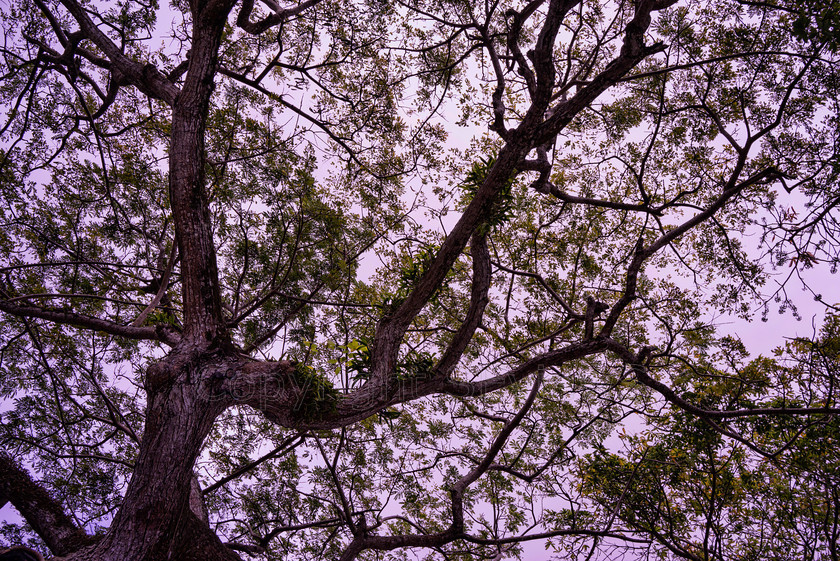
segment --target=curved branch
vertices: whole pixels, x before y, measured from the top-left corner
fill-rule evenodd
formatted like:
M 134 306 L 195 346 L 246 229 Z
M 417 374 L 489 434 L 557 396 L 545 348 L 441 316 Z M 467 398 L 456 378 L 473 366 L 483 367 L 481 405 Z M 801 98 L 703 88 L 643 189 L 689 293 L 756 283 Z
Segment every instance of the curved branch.
M 282 23 L 288 19 L 301 13 L 311 7 L 318 4 L 323 0 L 309 0 L 302 2 L 293 8 L 281 9 L 273 2 L 271 3 L 275 11 L 271 14 L 259 21 L 255 22 L 250 22 L 250 17 L 253 11 L 254 4 L 254 0 L 244 0 L 241 8 L 237 17 L 237 26 L 252 35 L 257 35 L 269 29 Z
M 70 554 L 95 541 L 93 537 L 89 536 L 72 521 L 63 508 L 40 484 L 34 481 L 17 463 L 4 453 L 0 453 L 0 507 L 9 501 L 14 506 L 27 522 L 44 541 L 53 554 L 60 556 Z
M 133 85 L 146 95 L 163 101 L 171 106 L 179 93 L 179 88 L 160 73 L 156 67 L 150 63 L 143 64 L 129 59 L 115 43 L 96 26 L 82 6 L 74 0 L 61 0 L 62 5 L 68 10 L 80 27 L 81 32 L 97 46 L 106 56 L 111 64 L 111 71 L 119 81 Z
M 634 212 L 640 212 L 650 214 L 656 216 L 663 216 L 662 210 L 658 208 L 652 208 L 645 204 L 635 204 L 591 198 L 572 195 L 560 189 L 550 182 L 545 182 L 539 186 L 538 191 L 547 193 L 561 201 L 568 203 L 581 204 L 589 206 Z
M 472 242 L 471 252 L 473 263 L 473 279 L 470 305 L 465 319 L 435 369 L 435 375 L 444 378 L 448 377 L 456 367 L 482 319 L 484 311 L 489 301 L 488 292 L 491 282 L 490 259 L 486 235 L 474 235 Z
M 840 408 L 832 407 L 806 407 L 796 408 L 780 407 L 745 409 L 725 411 L 704 409 L 692 403 L 680 396 L 671 388 L 665 384 L 654 379 L 648 374 L 647 369 L 642 360 L 623 345 L 611 339 L 605 339 L 607 349 L 619 356 L 632 370 L 638 382 L 662 395 L 665 400 L 683 410 L 706 420 L 727 419 L 762 416 L 789 416 L 824 415 L 840 415 Z
M 628 72 L 647 57 L 664 50 L 664 44 L 658 43 L 648 46 L 644 45 L 644 35 L 651 22 L 651 12 L 663 9 L 677 0 L 654 2 L 646 0 L 637 3 L 635 16 L 627 26 L 624 42 L 619 55 L 608 64 L 605 69 L 570 99 L 552 107 L 552 115 L 540 126 L 535 135 L 537 145 L 542 145 L 553 141 L 562 128 L 566 126 L 583 108 L 587 107 L 602 93 L 625 77 Z
M 464 397 L 477 397 L 511 385 L 542 369 L 559 366 L 567 362 L 585 357 L 602 351 L 608 348 L 604 339 L 596 338 L 591 340 L 572 344 L 560 349 L 543 353 L 523 363 L 519 366 L 505 373 L 488 379 L 475 382 L 466 382 L 454 380 L 447 380 L 443 385 L 440 391 L 452 395 Z
M 713 202 L 700 212 L 681 224 L 668 231 L 645 249 L 640 238 L 635 248 L 632 260 L 628 268 L 623 295 L 613 306 L 600 332 L 600 337 L 608 337 L 612 331 L 624 309 L 636 298 L 636 284 L 644 263 L 652 255 L 690 230 L 709 219 L 731 199 L 750 186 L 773 180 L 780 175 L 773 165 L 736 184 L 746 160 L 746 151 L 742 151 L 736 166 L 722 192 Z

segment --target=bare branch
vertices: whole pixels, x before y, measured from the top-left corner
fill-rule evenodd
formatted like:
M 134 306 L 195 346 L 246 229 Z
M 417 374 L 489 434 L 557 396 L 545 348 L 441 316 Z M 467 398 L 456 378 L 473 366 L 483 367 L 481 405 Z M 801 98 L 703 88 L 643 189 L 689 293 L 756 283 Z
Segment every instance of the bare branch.
M 271 28 L 281 24 L 285 21 L 320 3 L 323 0 L 307 0 L 298 4 L 293 8 L 282 9 L 277 5 L 268 4 L 274 11 L 273 13 L 256 22 L 250 21 L 254 6 L 254 0 L 244 0 L 237 17 L 237 26 L 249 33 L 253 35 L 257 35 Z
M 138 340 L 156 340 L 171 346 L 176 345 L 180 339 L 179 333 L 170 326 L 160 325 L 139 327 L 119 324 L 108 320 L 68 311 L 51 310 L 29 305 L 14 305 L 0 300 L 0 310 L 18 317 L 29 318 L 39 318 L 59 324 L 69 325 L 80 328 L 103 332 L 113 335 Z
M 435 375 L 442 378 L 448 377 L 456 367 L 480 323 L 485 308 L 489 302 L 488 293 L 491 281 L 490 258 L 485 235 L 473 235 L 471 251 L 473 263 L 473 279 L 470 306 L 464 321 L 435 368 Z

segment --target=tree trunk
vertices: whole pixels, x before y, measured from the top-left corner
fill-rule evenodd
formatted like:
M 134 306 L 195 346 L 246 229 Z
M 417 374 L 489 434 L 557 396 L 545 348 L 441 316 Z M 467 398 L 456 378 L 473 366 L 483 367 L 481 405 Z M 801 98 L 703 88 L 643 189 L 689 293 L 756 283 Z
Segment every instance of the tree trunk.
M 109 533 L 94 547 L 67 558 L 106 561 L 145 560 L 237 560 L 237 556 L 223 545 L 216 536 L 190 509 L 190 494 L 193 465 L 216 417 L 223 411 L 226 404 L 213 398 L 202 379 L 224 359 L 217 353 L 192 353 L 175 352 L 150 368 L 147 375 L 148 401 L 144 433 L 136 466 L 123 503 L 112 524 Z
M 146 374 L 147 407 L 144 432 L 136 465 L 122 505 L 107 534 L 97 545 L 68 558 L 102 561 L 215 560 L 239 560 L 190 509 L 190 491 L 194 464 L 213 422 L 229 403 L 214 398 L 210 385 L 219 367 L 235 356 L 222 315 L 218 274 L 204 170 L 206 161 L 204 137 L 222 31 L 233 1 L 221 0 L 192 4 L 193 40 L 186 77 L 172 108 L 169 172 L 170 199 L 177 243 L 180 251 L 184 330 L 181 342 L 167 357 L 149 368 Z

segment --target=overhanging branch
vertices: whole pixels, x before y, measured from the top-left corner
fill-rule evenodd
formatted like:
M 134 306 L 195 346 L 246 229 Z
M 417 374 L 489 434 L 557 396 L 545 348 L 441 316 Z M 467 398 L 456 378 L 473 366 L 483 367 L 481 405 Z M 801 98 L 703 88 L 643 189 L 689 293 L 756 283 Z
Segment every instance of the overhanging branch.
M 98 331 L 117 336 L 137 340 L 153 340 L 162 342 L 170 346 L 176 345 L 180 339 L 178 332 L 169 326 L 142 326 L 124 325 L 108 320 L 68 311 L 51 310 L 29 305 L 16 305 L 1 300 L 0 310 L 14 316 L 25 318 L 40 318 L 57 324 L 68 325 L 89 330 Z
M 106 34 L 102 32 L 90 18 L 85 9 L 74 0 L 62 0 L 62 3 L 79 25 L 81 32 L 97 46 L 105 55 L 111 63 L 111 71 L 120 81 L 124 81 L 136 87 L 145 94 L 153 98 L 161 100 L 172 106 L 179 92 L 178 88 L 161 74 L 154 65 L 150 63 L 144 64 L 131 60 L 122 51 Z
M 41 485 L 34 481 L 14 460 L 4 453 L 0 452 L 0 507 L 9 501 L 47 545 L 53 554 L 61 556 L 70 554 L 95 541 L 95 539 L 88 535 L 74 524 L 63 508 Z
M 607 349 L 619 356 L 632 370 L 638 382 L 660 394 L 665 400 L 683 410 L 703 419 L 730 419 L 763 416 L 797 416 L 820 415 L 840 415 L 840 408 L 834 407 L 802 407 L 798 408 L 780 407 L 760 407 L 749 409 L 727 410 L 710 410 L 699 407 L 676 393 L 672 388 L 650 376 L 642 360 L 623 345 L 611 339 L 605 339 Z

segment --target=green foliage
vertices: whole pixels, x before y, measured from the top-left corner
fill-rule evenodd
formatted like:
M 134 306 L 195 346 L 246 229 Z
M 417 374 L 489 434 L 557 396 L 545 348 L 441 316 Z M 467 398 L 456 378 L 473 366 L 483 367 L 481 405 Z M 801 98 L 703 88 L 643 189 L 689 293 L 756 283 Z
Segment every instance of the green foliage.
M 346 368 L 354 381 L 359 382 L 369 379 L 372 358 L 371 354 L 370 343 L 368 339 L 350 341 L 346 347 L 338 347 L 344 354 Z M 420 351 L 410 351 L 398 361 L 394 372 L 396 380 L 402 382 L 429 377 L 435 364 L 435 359 L 431 354 Z M 334 364 L 338 362 L 333 360 Z
M 793 337 L 771 356 L 760 356 L 726 331 L 730 315 L 748 321 L 773 307 L 797 317 L 795 280 L 840 265 L 838 233 L 838 2 L 685 1 L 654 13 L 644 43 L 664 48 L 637 63 L 540 147 L 550 164 L 551 194 L 528 187 L 534 172 L 520 169 L 491 189 L 498 193 L 479 223 L 460 233 L 463 246 L 440 284 L 397 340 L 388 391 L 400 392 L 362 421 L 328 431 L 305 428 L 343 425 L 335 411 L 371 377 L 375 335 L 417 286 L 501 156 L 516 153 L 520 168 L 533 168 L 533 138 L 556 111 L 570 111 L 614 70 L 638 2 L 581 2 L 565 13 L 553 49 L 549 107 L 534 111 L 530 74 L 547 15 L 557 7 L 466 1 L 322 0 L 260 35 L 244 32 L 231 12 L 222 35 L 201 160 L 215 264 L 230 356 L 294 361 L 297 427 L 281 427 L 249 407 L 230 407 L 215 420 L 194 470 L 204 489 L 212 527 L 223 541 L 250 546 L 258 559 L 338 559 L 354 537 L 443 536 L 452 527 L 453 487 L 478 470 L 462 496 L 466 539 L 425 548 L 362 552 L 359 559 L 498 559 L 536 556 L 524 540 L 543 533 L 545 554 L 564 559 L 828 559 L 837 540 L 840 435 L 836 413 L 840 364 L 840 318 L 829 313 L 817 338 Z M 184 325 L 184 255 L 169 256 L 177 241 L 170 199 L 171 110 L 127 83 L 92 40 L 55 37 L 56 26 L 79 30 L 63 3 L 22 1 L 0 8 L 4 31 L 0 92 L 6 109 L 0 135 L 0 302 L 32 310 L 0 314 L 0 446 L 16 455 L 88 532 L 103 533 L 122 503 L 143 437 L 146 368 L 171 350 L 154 339 L 136 341 L 45 319 L 58 312 L 81 314 L 127 330 L 158 293 L 163 297 L 141 327 Z M 129 59 L 154 66 L 179 89 L 192 39 L 188 5 L 124 1 L 83 5 Z M 681 408 L 629 369 L 645 346 L 648 374 L 694 408 L 739 412 L 738 417 L 704 419 Z M 465 318 L 479 306 L 484 310 L 447 380 L 434 367 L 460 344 Z M 468 241 L 485 238 L 490 256 L 489 287 L 474 279 Z M 8 522 L 0 530 L 5 541 L 33 539 L 27 525 Z M 507 135 L 480 135 L 502 105 Z M 750 414 L 757 409 L 804 408 L 811 414 Z M 543 379 L 531 408 L 523 409 L 538 368 Z M 255 3 L 252 22 L 266 17 L 272 3 Z M 437 388 L 452 394 L 410 395 L 416 388 Z M 504 386 L 485 395 L 469 395 L 486 383 Z M 524 19 L 517 42 L 511 34 L 518 17 Z M 601 313 L 586 318 L 591 298 Z M 785 335 L 774 326 L 765 338 Z
M 513 209 L 513 197 L 512 192 L 515 182 L 515 173 L 503 183 L 491 209 L 484 220 L 484 228 L 488 231 L 494 227 L 500 225 L 511 218 Z M 462 192 L 459 205 L 465 207 L 471 202 L 477 190 L 483 185 L 490 170 L 496 161 L 494 156 L 482 157 L 475 161 L 464 179 L 458 186 Z
M 837 51 L 840 47 L 840 3 L 835 0 L 815 3 L 811 2 L 790 2 L 790 7 L 798 12 L 793 20 L 792 28 L 795 35 L 804 41 L 808 41 L 817 44 L 824 44 L 830 49 Z
M 439 251 L 440 247 L 435 245 L 424 245 L 418 252 L 408 257 L 407 261 L 398 271 L 398 277 L 396 280 L 396 285 L 397 289 L 390 301 L 386 301 L 384 305 L 392 305 L 397 304 L 406 298 L 426 272 Z
M 303 420 L 309 420 L 317 418 L 334 410 L 340 394 L 331 381 L 321 375 L 313 368 L 302 363 L 297 363 L 292 371 L 292 380 L 301 393 L 295 406 L 295 411 L 300 414 Z
M 726 427 L 748 437 L 750 445 L 724 438 L 710 423 L 679 410 L 655 416 L 642 433 L 620 433 L 623 452 L 599 448 L 577 462 L 582 492 L 599 506 L 592 515 L 612 513 L 628 527 L 651 534 L 663 552 L 676 547 L 684 553 L 704 558 L 714 551 L 727 550 L 733 559 L 755 559 L 769 556 L 779 560 L 799 559 L 803 550 L 817 558 L 830 555 L 834 532 L 817 520 L 836 515 L 838 508 L 830 490 L 840 476 L 840 458 L 832 444 L 840 437 L 840 426 L 835 418 L 819 415 L 775 418 L 756 416 L 728 422 Z M 741 342 L 728 336 L 713 343 L 704 338 L 673 383 L 682 397 L 706 409 L 742 409 L 821 406 L 810 401 L 813 389 L 830 382 L 836 371 L 837 316 L 829 316 L 817 340 L 795 339 L 777 351 L 775 360 L 763 357 L 750 360 Z M 773 535 L 761 535 L 766 524 L 774 528 Z M 695 529 L 705 528 L 701 540 Z

